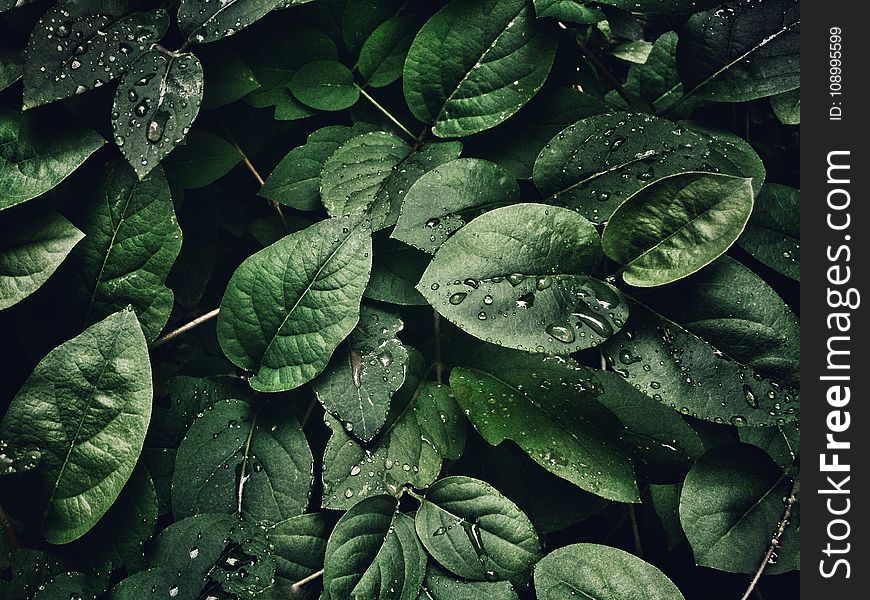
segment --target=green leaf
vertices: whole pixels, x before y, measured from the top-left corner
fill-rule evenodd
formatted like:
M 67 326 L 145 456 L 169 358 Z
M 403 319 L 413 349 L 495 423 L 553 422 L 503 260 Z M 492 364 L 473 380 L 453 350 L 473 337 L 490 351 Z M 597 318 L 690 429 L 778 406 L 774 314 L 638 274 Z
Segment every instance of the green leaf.
M 16 45 L 7 45 L 7 43 L 0 43 L 0 91 L 4 90 L 15 83 L 22 77 L 23 71 L 23 51 Z
M 276 564 L 275 595 L 280 598 L 291 598 L 298 589 L 293 590 L 293 584 L 312 575 L 323 567 L 327 541 L 334 524 L 334 518 L 327 513 L 313 513 L 296 516 L 280 522 L 266 531 L 267 540 L 275 547 L 272 551 Z
M 536 94 L 548 76 L 554 58 L 557 38 L 544 23 L 536 21 L 531 5 L 525 0 L 453 0 L 432 17 L 416 35 L 405 62 L 403 83 L 406 102 L 417 120 L 433 125 L 432 132 L 439 137 L 455 137 L 473 134 L 494 127 L 516 112 Z
M 622 9 L 628 11 L 639 13 L 666 14 L 689 14 L 710 6 L 714 6 L 719 4 L 718 0 L 599 0 L 599 3 Z
M 608 499 L 624 502 L 639 501 L 632 460 L 617 438 L 620 422 L 597 401 L 599 390 L 590 370 L 565 359 L 511 351 L 487 345 L 476 353 L 468 367 L 456 367 L 450 373 L 450 383 L 458 402 L 483 438 L 493 446 L 507 439 L 515 441 L 533 460 L 552 473 L 575 484 L 582 489 Z
M 302 231 L 289 235 L 245 260 L 233 274 L 223 298 L 217 326 L 220 345 L 227 357 L 239 367 L 256 372 L 249 382 L 258 391 L 284 391 L 306 384 L 324 369 L 338 344 L 353 330 L 359 320 L 359 304 L 371 270 L 371 237 L 364 227 L 345 217 L 322 221 Z
M 318 110 L 335 111 L 346 109 L 354 105 L 359 98 L 360 93 L 358 88 L 354 86 L 354 78 L 352 72 L 339 62 L 330 60 L 319 60 L 304 65 L 292 76 L 287 85 L 297 100 L 310 107 Z
M 376 30 L 378 26 L 403 10 L 405 3 L 401 0 L 348 0 L 337 8 L 341 11 L 339 27 L 341 31 L 341 36 L 347 49 L 352 53 L 359 51 L 368 37 Z
M 448 388 L 435 384 L 423 383 L 405 408 L 400 411 L 395 421 L 383 431 L 378 439 L 367 447 L 361 445 L 327 415 L 324 422 L 333 431 L 323 457 L 323 508 L 347 509 L 366 497 L 378 494 L 400 495 L 404 485 L 409 484 L 417 488 L 425 488 L 435 480 L 440 472 L 443 458 L 457 458 L 464 446 L 465 426 L 457 405 Z
M 800 125 L 800 88 L 794 90 L 771 96 L 770 100 L 772 109 L 780 122 L 786 125 Z
M 800 282 L 800 194 L 799 190 L 778 184 L 770 183 L 764 186 L 755 203 L 755 208 L 743 234 L 737 241 L 738 245 L 767 266 L 795 280 Z
M 594 377 L 601 389 L 597 400 L 614 414 L 623 424 L 622 441 L 633 448 L 633 462 L 644 480 L 656 483 L 680 482 L 695 460 L 703 454 L 705 447 L 698 435 L 676 412 L 640 392 L 617 373 L 610 371 L 594 371 Z
M 783 470 L 788 472 L 794 469 L 797 459 L 800 454 L 800 428 L 798 422 L 792 422 L 781 426 L 767 427 L 741 428 L 738 433 L 741 443 L 751 444 L 764 450 Z
M 690 17 L 681 33 L 677 53 L 677 67 L 687 93 L 717 102 L 744 102 L 777 94 L 798 88 L 800 84 L 799 46 L 800 30 L 799 2 L 795 0 L 767 0 L 763 2 L 752 0 L 739 0 L 725 5 L 721 8 L 698 13 Z
M 412 152 L 411 148 L 395 135 L 386 132 L 378 131 L 356 136 L 343 144 L 325 161 L 321 175 L 320 188 L 324 207 L 331 216 L 339 216 L 367 211 L 372 206 L 385 183 L 392 173 Z
M 639 295 L 639 299 L 658 312 L 676 322 L 739 362 L 755 369 L 762 375 L 773 378 L 787 386 L 799 385 L 800 324 L 794 313 L 770 286 L 750 270 L 737 261 L 724 256 L 694 276 L 671 286 Z
M 584 274 L 597 267 L 601 257 L 599 236 L 592 225 L 574 211 L 538 204 L 521 204 L 489 211 L 475 219 L 444 242 L 416 288 L 439 313 L 471 335 L 505 347 L 557 354 L 565 354 L 597 345 L 621 327 L 627 316 L 626 305 L 616 289 Z
M 537 17 L 549 17 L 563 21 L 579 24 L 591 24 L 606 20 L 606 15 L 601 11 L 597 9 L 586 5 L 578 0 L 534 0 L 534 6 Z
M 367 39 L 360 50 L 358 65 L 360 75 L 365 79 L 367 86 L 376 88 L 387 86 L 398 80 L 402 75 L 405 58 L 417 31 L 419 20 L 415 15 L 400 15 L 389 19 L 377 27 Z
M 71 292 L 80 309 L 86 323 L 91 323 L 128 305 L 132 305 L 138 316 L 147 340 L 154 341 L 165 326 L 173 307 L 173 292 L 165 286 L 165 281 L 181 247 L 181 230 L 176 221 L 170 190 L 161 169 L 157 169 L 140 181 L 127 165 L 118 159 L 105 167 L 91 196 L 71 218 L 86 236 L 73 253 L 70 259 L 76 269 L 69 274 L 75 282 Z
M 752 179 L 705 173 L 686 173 L 665 178 L 642 189 L 620 205 L 611 217 L 602 235 L 602 244 L 606 255 L 623 265 L 620 272 L 625 282 L 636 287 L 654 287 L 674 282 L 696 272 L 723 254 L 740 236 L 753 210 Z
M 463 226 L 469 215 L 493 205 L 512 204 L 519 199 L 520 192 L 514 177 L 503 168 L 491 162 L 478 159 L 467 158 L 454 160 L 439 166 L 420 177 L 408 191 L 402 204 L 401 213 L 391 236 L 425 252 L 433 253 L 454 233 Z
M 326 161 L 345 143 L 361 134 L 374 131 L 374 127 L 364 123 L 359 123 L 351 127 L 337 125 L 325 127 L 314 131 L 308 138 L 306 143 L 291 150 L 278 164 L 266 180 L 259 193 L 263 197 L 300 210 L 312 211 L 321 209 L 320 195 L 321 175 Z
M 535 567 L 534 579 L 537 596 L 540 600 L 568 600 L 576 597 L 595 598 L 614 598 L 618 596 L 621 600 L 684 600 L 683 596 L 674 583 L 656 567 L 635 556 L 617 548 L 603 545 L 583 543 L 570 545 L 554 551 L 543 558 Z
M 415 518 L 416 531 L 429 554 L 444 567 L 463 578 L 478 581 L 502 581 L 524 577 L 541 555 L 541 548 L 538 536 L 527 516 L 508 499 L 486 482 L 462 476 L 454 476 L 439 480 L 427 490 Z
M 111 7 L 91 13 L 86 8 L 64 1 L 60 6 L 53 8 L 40 19 L 30 36 L 25 54 L 24 79 L 24 108 L 28 109 L 78 94 L 102 85 L 118 77 L 142 54 L 164 35 L 169 25 L 169 15 L 163 10 L 125 14 L 112 12 Z
M 257 405 L 238 400 L 224 400 L 211 406 L 194 422 L 178 449 L 172 487 L 172 504 L 174 517 L 181 518 L 204 512 L 235 514 L 257 525 L 272 526 L 283 520 L 302 513 L 307 506 L 312 483 L 313 458 L 302 430 L 286 403 L 276 402 Z
M 202 188 L 210 185 L 228 173 L 243 160 L 234 146 L 221 137 L 205 131 L 195 130 L 188 135 L 185 144 L 178 147 L 171 153 L 163 165 L 170 180 L 179 184 L 186 189 Z
M 122 78 L 116 93 L 113 106 L 112 120 L 115 142 L 141 179 L 148 174 L 174 148 L 183 140 L 197 116 L 202 99 L 204 77 L 201 64 L 195 56 L 189 53 L 169 54 L 156 50 L 151 50 L 138 58 Z
M 366 298 L 399 305 L 412 306 L 423 306 L 427 305 L 426 301 L 415 287 L 430 261 L 430 257 L 425 254 L 396 241 L 386 240 L 382 246 L 376 247 L 371 278 L 364 294 Z
M 145 339 L 132 310 L 127 309 L 110 316 L 54 349 L 39 363 L 11 403 L 0 428 L 0 436 L 19 445 L 35 445 L 41 452 L 40 468 L 33 472 L 33 488 L 22 498 L 22 488 L 7 491 L 20 496 L 18 502 L 26 502 L 28 511 L 41 522 L 46 540 L 55 544 L 67 543 L 80 537 L 94 526 L 114 502 L 133 470 L 142 447 L 151 412 L 151 370 Z
M 489 600 L 518 600 L 517 594 L 510 582 L 482 582 L 463 580 L 454 578 L 440 568 L 429 563 L 421 592 L 417 600 L 478 600 L 482 598 Z
M 349 337 L 346 346 L 336 352 L 327 368 L 311 385 L 322 406 L 342 422 L 346 429 L 363 442 L 371 441 L 386 421 L 392 397 L 404 384 L 408 362 L 408 351 L 396 336 L 405 324 L 396 316 L 378 309 L 362 306 L 360 321 Z
M 636 40 L 623 43 L 619 45 L 611 51 L 611 55 L 631 63 L 640 64 L 645 64 L 652 50 L 653 44 L 644 40 Z
M 324 585 L 323 600 L 361 600 L 371 598 L 393 598 L 397 600 L 416 600 L 423 581 L 426 567 L 426 555 L 415 533 L 412 518 L 399 512 L 396 499 L 388 496 L 381 495 L 369 498 L 355 505 L 339 520 L 327 543 L 323 579 Z
M 262 532 L 251 528 L 246 528 L 232 515 L 202 514 L 177 521 L 162 531 L 155 540 L 149 556 L 152 568 L 137 573 L 120 582 L 109 596 L 114 600 L 140 600 L 158 592 L 175 600 L 197 600 L 206 596 L 227 594 L 231 597 L 253 597 L 265 593 L 275 576 L 275 561 L 267 552 Z
M 6 309 L 16 304 L 40 288 L 51 276 L 66 258 L 70 252 L 85 235 L 61 215 L 53 211 L 46 211 L 22 223 L 14 223 L 8 219 L 0 223 L 0 310 Z
M 742 444 L 717 447 L 707 452 L 690 471 L 684 483 L 680 501 L 680 520 L 692 547 L 696 564 L 729 572 L 753 574 L 763 558 L 785 509 L 783 499 L 791 494 L 792 482 L 765 452 L 751 445 Z M 794 511 L 777 552 L 778 562 L 767 566 L 766 572 L 770 574 L 782 573 L 799 568 L 799 512 Z
M 663 178 L 692 171 L 711 172 L 753 178 L 753 188 L 759 191 L 764 179 L 764 165 L 749 145 L 723 136 L 718 138 L 693 131 L 664 119 L 642 114 L 613 113 L 585 118 L 557 134 L 542 151 L 534 165 L 534 182 L 548 202 L 574 209 L 594 223 L 606 222 L 619 205 L 638 191 Z
M 286 0 L 225 0 L 221 2 L 211 2 L 207 0 L 181 0 L 177 17 L 179 27 L 190 43 L 205 43 L 212 42 L 233 34 L 257 21 L 280 5 L 286 4 Z
M 85 160 L 105 143 L 102 137 L 66 116 L 61 121 L 48 128 L 31 113 L 22 114 L 14 110 L 0 109 L 0 211 L 37 197 L 56 186 L 80 166 Z
M 203 70 L 208 83 L 205 87 L 202 108 L 207 109 L 213 109 L 228 105 L 241 99 L 260 88 L 260 84 L 251 68 L 240 55 L 238 51 L 225 46 L 204 46 L 197 49 L 197 56 L 203 65 Z

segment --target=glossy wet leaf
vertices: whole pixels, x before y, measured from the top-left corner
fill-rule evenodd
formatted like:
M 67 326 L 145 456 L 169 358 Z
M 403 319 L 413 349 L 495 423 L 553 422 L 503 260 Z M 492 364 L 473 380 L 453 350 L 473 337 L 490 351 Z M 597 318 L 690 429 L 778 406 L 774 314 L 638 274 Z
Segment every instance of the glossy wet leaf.
M 430 304 L 443 316 L 471 335 L 506 347 L 555 354 L 565 354 L 598 345 L 621 327 L 627 316 L 627 306 L 615 288 L 585 274 L 596 268 L 601 258 L 600 240 L 592 224 L 572 210 L 538 204 L 519 204 L 493 210 L 478 217 L 457 232 L 442 245 L 417 287 Z
M 168 54 L 158 50 L 151 50 L 138 58 L 123 76 L 116 92 L 112 112 L 112 122 L 115 142 L 141 179 L 155 168 L 162 159 L 184 139 L 198 114 L 202 98 L 204 77 L 202 67 L 196 56 L 190 53 Z
M 800 125 L 800 88 L 794 90 L 771 96 L 770 100 L 772 109 L 779 120 L 786 125 Z
M 479 211 L 487 208 L 516 202 L 519 197 L 519 188 L 513 176 L 503 168 L 489 161 L 467 158 L 453 160 L 437 167 L 420 177 L 408 191 L 402 204 L 402 210 L 391 236 L 425 252 L 434 253 L 450 236 L 463 226 Z
M 325 512 L 300 515 L 284 520 L 267 530 L 266 537 L 274 547 L 273 553 L 276 565 L 275 594 L 285 598 L 296 592 L 292 588 L 295 583 L 315 573 L 323 567 L 327 541 L 335 521 L 333 516 Z
M 15 110 L 0 108 L 0 211 L 37 197 L 53 188 L 75 171 L 87 158 L 106 143 L 97 133 L 68 118 L 51 128 L 43 127 L 32 113 L 22 114 Z
M 467 477 L 454 476 L 439 480 L 428 489 L 415 517 L 416 532 L 427 551 L 438 563 L 456 575 L 474 581 L 504 581 L 525 576 L 542 554 L 537 533 L 526 515 L 498 491 L 486 482 Z
M 432 17 L 416 35 L 405 62 L 403 84 L 405 97 L 410 110 L 418 120 L 433 125 L 432 132 L 439 137 L 455 137 L 472 134 L 494 127 L 516 112 L 534 96 L 547 78 L 554 58 L 556 38 L 545 23 L 537 21 L 530 3 L 523 0 L 453 0 Z
M 483 598 L 490 600 L 517 600 L 518 596 L 511 583 L 506 581 L 496 582 L 484 582 L 464 580 L 453 577 L 442 569 L 430 562 L 427 568 L 422 590 L 418 600 L 476 600 Z
M 131 13 L 113 12 L 111 6 L 105 6 L 106 10 L 88 11 L 88 7 L 78 7 L 73 3 L 65 2 L 46 13 L 39 21 L 31 34 L 25 54 L 24 81 L 24 109 L 31 108 L 82 93 L 105 84 L 118 77 L 142 54 L 164 35 L 169 25 L 169 15 L 163 10 Z
M 799 2 L 795 0 L 741 0 L 723 6 L 693 15 L 682 30 L 677 52 L 677 67 L 687 93 L 717 102 L 743 102 L 769 96 L 796 89 L 800 84 L 799 46 L 800 30 Z
M 158 168 L 140 181 L 129 166 L 118 160 L 106 165 L 90 196 L 81 200 L 81 205 L 71 218 L 86 236 L 73 253 L 71 261 L 74 265 L 72 295 L 83 321 L 91 323 L 128 305 L 132 305 L 138 316 L 147 340 L 153 341 L 165 326 L 173 307 L 173 293 L 164 283 L 181 247 L 181 230 L 176 221 L 170 190 L 162 170 Z
M 613 500 L 632 503 L 639 500 L 633 465 L 628 450 L 617 439 L 621 424 L 614 415 L 597 401 L 600 390 L 591 370 L 560 358 L 527 354 L 485 345 L 466 366 L 451 370 L 450 383 L 459 404 L 482 437 L 493 446 L 507 439 L 514 441 L 536 462 L 547 470 L 589 492 Z
M 309 63 L 301 67 L 290 79 L 287 85 L 290 90 L 297 99 L 305 105 L 318 110 L 334 111 L 341 110 L 351 107 L 358 100 L 360 93 L 354 85 L 353 73 L 346 67 L 337 61 L 323 60 Z
M 537 18 L 548 17 L 571 23 L 582 24 L 590 24 L 605 20 L 606 16 L 603 12 L 578 0 L 534 0 L 533 4 Z
M 366 298 L 399 305 L 421 306 L 427 304 L 425 300 L 415 287 L 430 260 L 429 256 L 400 242 L 390 241 L 381 246 L 375 248 L 375 257 L 371 277 L 367 288 L 364 294 Z
M 280 5 L 286 4 L 286 0 L 225 0 L 221 2 L 205 0 L 181 0 L 177 17 L 179 27 L 191 43 L 203 43 L 212 42 L 233 34 L 255 22 Z
M 425 382 L 416 391 L 407 406 L 399 410 L 395 419 L 373 444 L 364 446 L 355 440 L 341 425 L 328 415 L 324 420 L 332 433 L 323 458 L 323 508 L 347 509 L 366 497 L 378 494 L 399 495 L 403 485 L 410 484 L 417 488 L 425 488 L 435 480 L 440 472 L 443 459 L 455 459 L 461 454 L 465 439 L 465 423 L 454 398 L 447 387 Z
M 360 51 L 358 69 L 368 86 L 377 88 L 387 86 L 399 79 L 402 75 L 405 58 L 417 31 L 418 19 L 415 15 L 398 15 L 387 20 L 377 27 L 366 40 Z
M 6 309 L 18 303 L 40 288 L 64 261 L 70 252 L 85 235 L 59 213 L 52 211 L 47 211 L 21 225 L 15 224 L 8 220 L 0 221 L 0 310 Z
M 800 281 L 800 191 L 780 184 L 770 183 L 764 186 L 755 203 L 755 208 L 743 234 L 737 241 L 738 245 L 764 264 L 796 281 Z
M 614 113 L 586 118 L 570 126 L 555 136 L 541 152 L 534 166 L 534 182 L 548 202 L 576 210 L 595 223 L 605 223 L 620 204 L 638 191 L 665 177 L 694 171 L 720 173 L 753 178 L 753 189 L 760 190 L 765 175 L 764 166 L 752 148 L 744 142 L 724 137 L 712 137 L 660 118 L 641 114 Z
M 752 183 L 750 179 L 704 173 L 689 173 L 665 178 L 639 191 L 623 203 L 612 215 L 602 235 L 602 244 L 606 255 L 622 265 L 620 272 L 625 283 L 639 287 L 654 287 L 674 282 L 696 272 L 723 254 L 737 239 L 743 231 L 753 207 Z
M 335 125 L 322 128 L 310 134 L 305 144 L 293 148 L 278 164 L 267 178 L 259 193 L 263 197 L 300 210 L 311 211 L 321 209 L 320 191 L 322 171 L 325 163 L 340 146 L 358 135 L 374 131 L 374 127 L 363 122 L 350 127 Z
M 422 584 L 426 567 L 426 554 L 415 533 L 413 520 L 409 516 L 399 512 L 397 501 L 389 496 L 379 495 L 367 499 L 355 505 L 340 519 L 328 540 L 325 553 L 326 565 L 323 576 L 324 600 L 379 598 L 401 600 L 415 600 Z
M 754 573 L 766 551 L 785 509 L 783 499 L 791 493 L 792 482 L 765 452 L 751 445 L 741 444 L 714 448 L 704 455 L 688 474 L 684 483 L 680 503 L 680 521 L 693 550 L 695 561 L 700 565 L 735 573 Z M 799 568 L 799 511 L 795 510 L 776 553 L 778 558 L 775 564 L 768 564 L 766 571 L 772 574 L 785 572 Z
M 80 537 L 93 527 L 112 505 L 132 472 L 142 447 L 151 412 L 151 369 L 144 336 L 133 311 L 126 309 L 112 315 L 56 348 L 43 358 L 13 400 L 3 420 L 0 436 L 19 445 L 34 445 L 41 453 L 40 468 L 34 472 L 25 508 L 40 524 L 46 540 L 55 544 L 67 543 Z
M 622 43 L 611 51 L 612 55 L 629 63 L 642 64 L 646 63 L 649 56 L 652 50 L 652 43 L 640 40 Z
M 408 362 L 408 352 L 396 335 L 405 326 L 399 317 L 375 308 L 362 306 L 359 323 L 350 335 L 346 344 L 338 350 L 324 372 L 311 385 L 323 407 L 344 423 L 346 429 L 359 439 L 367 443 L 376 435 L 386 421 L 392 397 L 404 384 Z
M 217 328 L 221 347 L 228 358 L 239 367 L 256 372 L 249 382 L 257 391 L 284 391 L 300 386 L 314 378 L 325 368 L 335 349 L 357 324 L 359 317 L 359 304 L 371 270 L 371 237 L 363 227 L 346 218 L 336 218 L 322 221 L 302 231 L 289 235 L 245 260 L 233 274 L 223 298 Z
M 577 597 L 596 598 L 618 597 L 625 600 L 684 600 L 683 595 L 672 581 L 655 566 L 623 550 L 605 545 L 582 543 L 562 547 L 545 556 L 535 567 L 534 580 L 537 597 L 541 600 L 566 600 Z
M 178 449 L 172 487 L 173 516 L 180 518 L 204 512 L 235 514 L 255 524 L 269 526 L 302 513 L 307 505 L 312 483 L 312 456 L 303 432 L 288 406 L 279 402 L 258 405 L 239 400 L 225 400 L 210 406 L 194 422 Z

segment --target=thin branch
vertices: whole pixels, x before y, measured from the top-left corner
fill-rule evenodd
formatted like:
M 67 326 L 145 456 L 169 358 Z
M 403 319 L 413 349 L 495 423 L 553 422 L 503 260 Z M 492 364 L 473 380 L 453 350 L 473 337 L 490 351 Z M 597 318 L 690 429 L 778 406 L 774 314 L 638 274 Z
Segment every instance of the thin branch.
M 358 84 L 354 83 L 354 87 L 370 102 L 383 114 L 390 120 L 403 132 L 416 143 L 420 141 L 418 137 L 416 136 L 397 119 L 385 108 L 361 87 Z
M 261 189 L 265 184 L 265 180 L 253 164 L 229 130 L 225 127 L 222 128 L 228 140 L 242 159 L 243 163 L 255 179 Z M 282 222 L 285 231 L 289 231 L 289 227 L 280 205 L 277 201 L 269 200 L 270 203 Z
M 644 553 L 643 552 L 637 518 L 636 511 L 633 504 L 628 504 L 628 511 L 633 537 L 635 552 L 638 557 L 643 558 Z
M 315 407 L 318 401 L 315 396 L 310 402 L 307 408 L 302 420 L 301 419 L 300 427 L 304 429 L 311 417 L 313 413 Z
M 588 50 L 584 43 L 577 37 L 576 42 L 581 51 L 599 72 L 604 75 L 607 80 L 611 83 L 615 90 L 629 106 L 634 106 L 634 99 L 626 92 L 621 83 L 598 58 L 595 54 Z
M 292 585 L 292 589 L 293 593 L 301 591 L 302 588 L 310 583 L 311 583 L 323 576 L 324 570 L 322 569 L 298 581 Z
M 789 524 L 794 506 L 798 501 L 800 483 L 799 485 L 799 477 L 794 480 L 790 493 L 785 502 L 785 508 L 782 516 L 772 537 L 762 560 L 741 600 L 749 600 L 755 588 L 768 565 L 775 564 L 776 560 L 776 551 L 781 545 L 781 540 Z
M 217 308 L 187 323 L 157 339 L 152 345 L 151 350 L 160 346 L 209 321 L 214 318 L 219 314 L 220 308 Z
M 443 367 L 441 341 L 440 315 L 437 311 L 433 310 L 434 341 L 435 347 L 435 369 L 436 381 L 439 385 L 443 383 Z

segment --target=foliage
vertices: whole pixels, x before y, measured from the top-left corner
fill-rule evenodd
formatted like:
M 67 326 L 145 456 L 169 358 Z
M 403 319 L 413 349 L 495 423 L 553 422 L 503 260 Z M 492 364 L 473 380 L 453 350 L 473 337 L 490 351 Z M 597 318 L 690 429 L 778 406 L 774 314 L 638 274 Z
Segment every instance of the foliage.
M 75 598 L 422 600 L 573 598 L 690 600 L 740 597 L 758 570 L 764 598 L 795 598 L 799 563 L 799 239 L 796 165 L 799 121 L 798 0 L 75 0 L 0 1 L 0 327 L 11 341 L 0 404 L 0 600 Z

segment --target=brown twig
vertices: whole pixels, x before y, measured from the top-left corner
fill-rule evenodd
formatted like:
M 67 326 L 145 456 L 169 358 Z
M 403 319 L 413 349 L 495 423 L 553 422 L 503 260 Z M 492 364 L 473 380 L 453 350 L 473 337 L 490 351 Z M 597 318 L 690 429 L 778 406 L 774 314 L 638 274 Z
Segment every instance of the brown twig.
M 223 129 L 228 140 L 242 159 L 243 163 L 255 179 L 261 189 L 265 184 L 265 180 L 253 164 L 229 130 L 225 126 Z M 269 200 L 270 203 L 282 222 L 285 231 L 289 231 L 289 227 L 280 205 L 277 201 Z
M 221 309 L 217 308 L 185 324 L 157 339 L 151 346 L 152 349 L 156 348 L 176 338 L 216 317 Z
M 629 518 L 630 520 L 633 538 L 635 550 L 635 553 L 638 557 L 643 558 L 643 551 L 635 508 L 633 504 L 629 504 L 628 507 Z
M 785 502 L 786 504 L 783 514 L 772 537 L 762 560 L 741 600 L 749 600 L 755 588 L 768 565 L 775 563 L 774 557 L 777 549 L 781 546 L 781 540 L 790 522 L 793 508 L 798 501 L 799 493 L 799 478 L 795 478 L 791 491 Z

